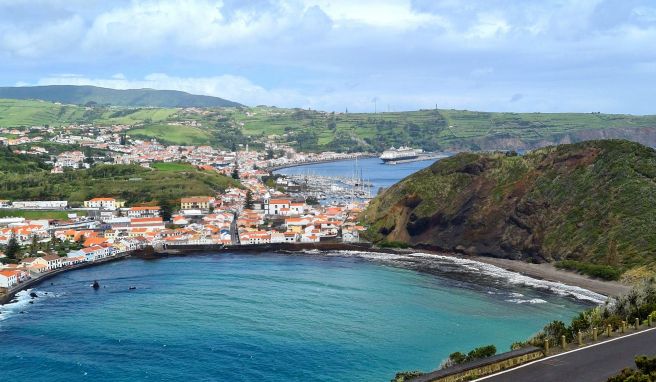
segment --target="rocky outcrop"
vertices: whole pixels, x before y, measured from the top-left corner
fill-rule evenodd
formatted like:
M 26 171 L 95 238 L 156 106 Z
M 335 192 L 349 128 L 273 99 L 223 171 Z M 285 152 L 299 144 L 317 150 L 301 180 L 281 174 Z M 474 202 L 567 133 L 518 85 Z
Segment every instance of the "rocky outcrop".
M 653 264 L 656 251 L 656 178 L 656 150 L 624 140 L 605 140 L 555 146 L 539 149 L 522 156 L 501 152 L 480 154 L 464 153 L 442 160 L 394 185 L 373 200 L 363 216 L 364 223 L 369 225 L 367 236 L 375 242 L 403 242 L 415 246 L 505 258 L 544 261 L 571 259 L 615 266 L 626 269 L 640 265 Z

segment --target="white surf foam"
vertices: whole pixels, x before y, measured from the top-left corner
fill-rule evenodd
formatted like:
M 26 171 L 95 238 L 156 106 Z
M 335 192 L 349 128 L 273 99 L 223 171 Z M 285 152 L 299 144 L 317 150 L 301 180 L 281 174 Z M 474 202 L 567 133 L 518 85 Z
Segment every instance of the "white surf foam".
M 0 306 L 0 322 L 24 310 L 29 306 L 32 299 L 30 296 L 31 289 L 26 289 L 28 290 L 19 291 L 15 296 L 12 302 Z
M 497 266 L 473 260 L 450 256 L 429 254 L 420 252 L 403 254 L 397 253 L 384 253 L 357 251 L 336 251 L 327 253 L 339 256 L 356 256 L 362 258 L 381 261 L 388 261 L 397 264 L 404 261 L 415 260 L 415 262 L 422 262 L 429 266 L 433 262 L 440 264 L 446 264 L 457 265 L 457 268 L 469 273 L 475 273 L 498 279 L 502 279 L 513 285 L 525 286 L 548 291 L 563 296 L 567 296 L 597 304 L 601 304 L 607 301 L 607 297 L 598 293 L 583 288 L 562 283 L 538 279 L 515 272 L 504 269 Z M 519 295 L 515 297 L 524 297 Z

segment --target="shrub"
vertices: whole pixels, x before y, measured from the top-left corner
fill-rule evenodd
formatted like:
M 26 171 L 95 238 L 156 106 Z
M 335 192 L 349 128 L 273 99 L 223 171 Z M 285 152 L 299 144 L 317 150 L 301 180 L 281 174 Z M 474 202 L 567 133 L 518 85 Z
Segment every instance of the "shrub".
M 621 270 L 615 268 L 607 265 L 600 265 L 571 260 L 562 260 L 554 265 L 559 268 L 577 271 L 592 277 L 595 277 L 606 280 L 618 280 L 622 274 Z
M 637 367 L 637 370 L 629 368 L 624 369 L 617 375 L 609 378 L 607 382 L 652 382 L 656 381 L 656 357 L 649 357 L 642 355 L 635 357 L 635 363 Z

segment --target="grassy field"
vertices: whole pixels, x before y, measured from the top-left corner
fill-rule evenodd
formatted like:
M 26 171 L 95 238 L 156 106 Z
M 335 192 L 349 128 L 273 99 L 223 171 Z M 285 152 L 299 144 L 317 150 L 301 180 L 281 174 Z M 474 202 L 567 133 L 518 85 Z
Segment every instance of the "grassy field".
M 210 136 L 206 131 L 196 127 L 172 125 L 160 124 L 129 130 L 128 134 L 135 137 L 155 138 L 164 142 L 172 144 L 185 145 L 204 145 L 208 143 Z
M 28 219 L 51 219 L 66 220 L 69 213 L 77 213 L 80 217 L 83 211 L 73 211 L 51 210 L 26 210 L 4 209 L 0 209 L 0 218 L 9 217 L 22 217 Z
M 156 162 L 151 165 L 151 168 L 155 169 L 159 171 L 170 171 L 175 172 L 190 171 L 194 171 L 196 170 L 194 166 L 190 164 L 186 163 L 172 162 Z
M 22 100 L 14 100 L 0 99 L 0 127 L 38 126 L 47 125 L 59 126 L 65 124 L 82 120 L 84 113 L 84 109 L 76 106 L 66 106 L 42 101 Z

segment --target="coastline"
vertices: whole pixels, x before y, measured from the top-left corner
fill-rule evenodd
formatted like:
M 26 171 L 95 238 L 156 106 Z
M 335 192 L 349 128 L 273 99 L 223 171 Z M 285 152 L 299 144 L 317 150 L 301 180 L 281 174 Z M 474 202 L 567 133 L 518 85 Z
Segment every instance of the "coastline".
M 495 266 L 500 268 L 536 279 L 560 283 L 581 288 L 610 297 L 615 297 L 629 291 L 632 287 L 617 282 L 594 279 L 587 276 L 570 271 L 559 269 L 548 263 L 536 264 L 515 260 L 478 256 L 473 256 L 419 249 L 394 249 L 373 247 L 370 243 L 328 243 L 288 244 L 282 243 L 274 245 L 270 244 L 241 246 L 194 245 L 162 250 L 152 254 L 147 253 L 129 252 L 113 257 L 103 259 L 96 262 L 79 264 L 50 272 L 24 282 L 0 297 L 0 306 L 11 302 L 17 293 L 38 285 L 44 281 L 64 272 L 91 267 L 128 258 L 132 256 L 148 259 L 158 259 L 173 256 L 184 256 L 207 252 L 237 252 L 256 253 L 268 251 L 284 254 L 295 253 L 314 250 L 319 251 L 355 251 L 396 254 L 423 253 L 430 255 L 451 257 L 460 259 L 471 260 Z
M 181 246 L 176 249 L 162 251 L 161 255 L 183 256 L 197 252 L 220 251 L 247 252 L 256 252 L 269 251 L 281 253 L 298 252 L 311 250 L 326 251 L 357 251 L 383 253 L 397 254 L 422 253 L 439 256 L 446 256 L 460 259 L 471 260 L 490 265 L 536 279 L 565 284 L 582 288 L 609 297 L 616 297 L 629 291 L 631 286 L 612 281 L 596 279 L 571 271 L 559 269 L 549 263 L 534 264 L 518 260 L 504 259 L 489 257 L 465 255 L 452 252 L 446 252 L 424 249 L 396 249 L 375 247 L 368 243 L 328 243 L 287 244 L 283 243 L 241 246 L 231 246 L 225 247 L 207 246 L 188 248 Z
M 35 278 L 30 279 L 9 290 L 6 294 L 0 295 L 0 306 L 10 303 L 18 292 L 34 287 L 55 276 L 66 272 L 95 266 L 111 262 L 125 259 L 131 256 L 133 252 L 126 252 L 126 253 L 111 257 L 106 258 L 93 262 L 77 264 L 66 268 L 61 268 L 41 275 Z

